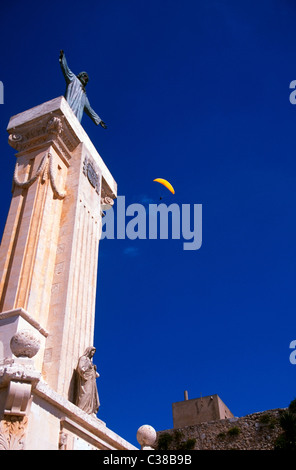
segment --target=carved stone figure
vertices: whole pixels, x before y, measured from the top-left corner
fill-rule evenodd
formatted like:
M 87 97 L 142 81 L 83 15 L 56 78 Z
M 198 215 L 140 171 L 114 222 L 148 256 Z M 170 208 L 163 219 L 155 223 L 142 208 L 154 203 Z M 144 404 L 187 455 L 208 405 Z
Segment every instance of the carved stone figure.
M 63 49 L 62 51 L 61 49 L 59 61 L 61 66 L 62 71 L 66 81 L 66 88 L 65 97 L 71 108 L 79 121 L 80 123 L 84 112 L 89 116 L 96 125 L 100 124 L 105 130 L 107 127 L 106 125 L 93 109 L 91 107 L 86 93 L 85 88 L 89 80 L 88 74 L 85 72 L 80 72 L 77 76 L 69 69 Z
M 89 414 L 96 414 L 98 411 L 100 405 L 96 382 L 96 378 L 99 377 L 96 367 L 93 363 L 92 360 L 96 350 L 94 347 L 88 347 L 85 351 L 83 355 L 79 359 L 78 364 L 76 369 L 77 377 L 76 400 L 75 404 L 84 411 Z

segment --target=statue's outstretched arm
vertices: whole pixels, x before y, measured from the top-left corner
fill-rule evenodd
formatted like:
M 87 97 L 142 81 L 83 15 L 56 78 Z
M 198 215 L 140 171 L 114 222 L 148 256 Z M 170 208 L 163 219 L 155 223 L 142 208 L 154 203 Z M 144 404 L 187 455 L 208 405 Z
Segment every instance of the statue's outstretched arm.
M 62 71 L 66 81 L 68 83 L 72 81 L 75 75 L 69 68 L 67 63 L 65 55 L 63 50 L 61 50 L 59 60 Z
M 88 99 L 87 97 L 86 102 L 84 108 L 85 113 L 89 116 L 96 125 L 100 125 L 99 124 L 105 129 L 107 129 L 107 127 L 106 125 L 93 109 L 91 107 Z

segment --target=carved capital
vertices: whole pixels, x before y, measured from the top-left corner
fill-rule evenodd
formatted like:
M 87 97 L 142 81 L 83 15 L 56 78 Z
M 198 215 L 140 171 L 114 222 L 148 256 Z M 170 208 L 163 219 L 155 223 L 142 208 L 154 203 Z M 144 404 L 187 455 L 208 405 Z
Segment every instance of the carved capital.
M 28 421 L 28 417 L 17 417 L 11 416 L 4 419 L 0 421 L 0 450 L 24 450 L 24 441 L 26 429 Z
M 57 134 L 55 135 L 61 134 L 62 130 L 63 130 L 63 126 L 61 118 L 54 116 L 47 122 L 47 132 L 50 134 Z
M 10 146 L 20 152 L 37 149 L 39 149 L 53 145 L 57 151 L 65 161 L 69 162 L 72 153 L 79 143 L 79 139 L 70 127 L 62 114 L 55 113 L 51 113 L 40 118 L 26 123 L 15 128 L 9 129 L 9 134 L 8 141 Z
M 9 135 L 8 141 L 11 146 L 15 148 L 21 147 L 21 143 L 23 139 L 23 136 L 20 134 L 13 134 L 13 133 Z

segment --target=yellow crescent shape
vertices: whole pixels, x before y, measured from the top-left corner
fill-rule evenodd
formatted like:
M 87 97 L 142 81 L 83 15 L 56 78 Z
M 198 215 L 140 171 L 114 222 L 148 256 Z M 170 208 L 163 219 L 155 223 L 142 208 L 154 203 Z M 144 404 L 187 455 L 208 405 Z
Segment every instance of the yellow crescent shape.
M 162 184 L 168 189 L 173 193 L 171 194 L 175 194 L 175 191 L 172 185 L 166 180 L 162 178 L 157 178 L 152 181 L 158 182 Z

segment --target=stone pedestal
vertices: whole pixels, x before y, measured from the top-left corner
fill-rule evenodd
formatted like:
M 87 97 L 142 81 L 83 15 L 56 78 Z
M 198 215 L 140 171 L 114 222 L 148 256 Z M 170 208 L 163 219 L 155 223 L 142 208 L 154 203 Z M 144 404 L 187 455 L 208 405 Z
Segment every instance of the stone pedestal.
M 6 416 L 28 417 L 26 442 L 21 440 L 25 447 L 66 448 L 80 445 L 76 433 L 85 437 L 81 441 L 104 449 L 104 436 L 111 433 L 107 445 L 122 448 L 130 445 L 115 437 L 98 418 L 88 416 L 73 404 L 73 378 L 78 359 L 86 348 L 93 345 L 98 254 L 101 231 L 101 208 L 104 203 L 110 204 L 117 195 L 117 186 L 111 174 L 64 98 L 60 97 L 12 117 L 8 123 L 9 143 L 17 152 L 17 160 L 13 178 L 12 199 L 0 250 L 0 408 Z M 44 441 L 37 435 L 41 428 Z M 48 435 L 44 428 L 44 423 L 48 423 Z M 72 436 L 66 446 L 67 434 Z

